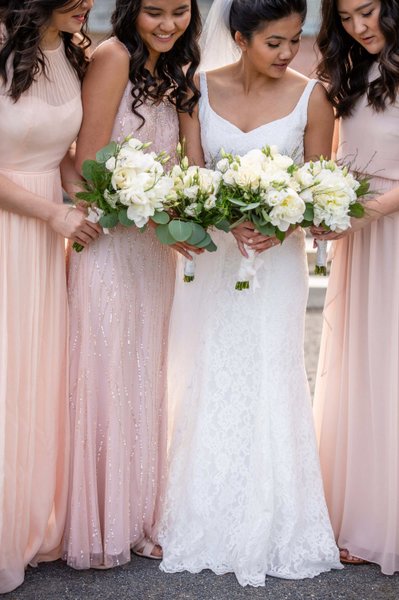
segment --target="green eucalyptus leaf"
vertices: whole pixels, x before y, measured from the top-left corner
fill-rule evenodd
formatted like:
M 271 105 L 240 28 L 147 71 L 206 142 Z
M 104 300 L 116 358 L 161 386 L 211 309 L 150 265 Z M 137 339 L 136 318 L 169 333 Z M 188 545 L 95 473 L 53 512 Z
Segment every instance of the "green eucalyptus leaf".
M 96 154 L 96 158 L 97 162 L 103 163 L 107 162 L 108 159 L 116 155 L 117 151 L 117 144 L 114 142 L 110 142 L 108 145 L 99 150 Z
M 127 213 L 127 209 L 125 208 L 120 210 L 119 209 L 118 216 L 119 222 L 124 226 L 129 227 L 133 225 L 134 225 L 134 221 L 128 218 Z
M 158 225 L 155 231 L 157 237 L 160 242 L 164 244 L 171 245 L 175 243 L 176 241 L 174 237 L 170 234 L 168 224 L 160 224 L 162 225 Z
M 206 250 L 210 252 L 215 252 L 217 249 L 217 247 L 215 243 L 214 243 L 212 239 L 211 242 L 205 247 L 205 251 Z
M 168 213 L 164 211 L 159 211 L 161 212 L 155 212 L 155 213 L 151 218 L 151 220 L 155 223 L 160 225 L 163 224 L 168 224 L 170 220 L 170 217 Z
M 270 223 L 266 223 L 262 225 L 257 225 L 254 223 L 256 228 L 262 235 L 269 236 L 274 236 L 276 231 L 275 226 L 274 226 Z
M 207 234 L 206 230 L 200 225 L 196 223 L 192 223 L 192 233 L 188 239 L 187 238 L 187 243 L 192 245 L 195 246 L 202 241 L 203 241 Z
M 100 218 L 99 222 L 102 227 L 107 228 L 111 228 L 115 227 L 118 223 L 119 221 L 118 214 L 117 212 L 113 212 L 111 213 L 105 214 Z
M 169 231 L 173 238 L 178 242 L 183 242 L 187 240 L 191 235 L 193 231 L 192 223 L 183 221 L 181 220 L 175 219 L 170 221 L 168 225 Z
M 204 239 L 200 242 L 196 244 L 196 247 L 201 248 L 207 248 L 207 246 L 211 244 L 212 240 L 209 234 L 207 233 Z
M 215 224 L 215 226 L 216 228 L 225 232 L 229 232 L 230 230 L 230 224 L 228 220 L 226 219 L 222 219 L 222 220 Z
M 249 204 L 242 208 L 242 212 L 249 211 L 255 209 L 259 207 L 261 203 L 259 202 L 255 202 L 250 204 Z

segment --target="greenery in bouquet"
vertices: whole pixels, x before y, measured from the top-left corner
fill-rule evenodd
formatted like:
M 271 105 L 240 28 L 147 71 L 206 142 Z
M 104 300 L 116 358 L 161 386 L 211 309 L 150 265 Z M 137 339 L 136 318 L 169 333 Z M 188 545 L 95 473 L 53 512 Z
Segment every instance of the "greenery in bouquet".
M 275 146 L 266 146 L 261 149 L 255 149 L 242 156 L 229 154 L 222 151 L 222 157 L 215 167 L 222 174 L 222 182 L 220 192 L 221 201 L 226 208 L 232 227 L 244 221 L 250 221 L 261 234 L 268 236 L 275 236 L 282 242 L 290 226 L 301 222 L 305 211 L 305 204 L 298 192 L 298 187 L 292 177 L 297 168 L 291 157 L 279 154 Z
M 295 171 L 294 177 L 301 189 L 301 195 L 305 202 L 306 208 L 304 215 L 304 219 L 301 224 L 304 227 L 314 226 L 322 227 L 327 231 L 343 232 L 351 227 L 351 218 L 361 218 L 364 214 L 364 205 L 358 200 L 369 193 L 369 183 L 368 178 L 356 178 L 350 171 L 349 167 L 321 157 L 318 161 L 309 161 Z M 316 274 L 326 275 L 327 271 L 327 241 L 317 241 L 317 254 L 315 270 Z
M 179 144 L 178 151 L 180 159 L 179 163 L 173 167 L 169 174 L 173 184 L 172 188 L 166 198 L 164 204 L 165 211 L 154 215 L 151 219 L 157 224 L 156 235 L 161 243 L 172 245 L 178 242 L 184 242 L 192 246 L 214 252 L 217 248 L 210 235 L 209 228 L 214 227 L 228 231 L 230 226 L 226 218 L 226 212 L 221 205 L 218 198 L 218 193 L 221 181 L 221 174 L 209 169 L 196 166 L 190 166 L 187 157 L 182 155 L 182 149 Z M 193 281 L 194 273 L 185 275 L 185 281 Z
M 165 152 L 157 153 L 147 151 L 151 143 L 144 143 L 132 137 L 127 137 L 122 144 L 112 142 L 97 152 L 95 160 L 87 160 L 83 162 L 82 171 L 84 180 L 82 184 L 83 190 L 76 194 L 76 198 L 85 205 L 88 211 L 88 220 L 99 223 L 105 231 L 118 225 L 129 226 L 135 225 L 142 229 L 151 217 L 164 210 L 164 200 L 173 187 L 173 180 L 165 173 L 164 165 L 169 159 Z M 72 247 L 78 252 L 83 250 L 83 246 L 75 242 Z

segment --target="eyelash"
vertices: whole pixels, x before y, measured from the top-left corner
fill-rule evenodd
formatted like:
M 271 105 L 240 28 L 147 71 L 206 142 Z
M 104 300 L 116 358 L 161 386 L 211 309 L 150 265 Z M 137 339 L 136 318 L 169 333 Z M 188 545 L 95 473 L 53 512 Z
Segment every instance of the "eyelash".
M 275 44 L 267 43 L 268 47 L 272 49 L 276 49 L 280 47 L 280 44 Z M 296 39 L 298 40 L 292 40 L 291 43 L 294 44 L 299 44 L 300 40 L 301 39 Z
M 179 16 L 183 16 L 187 11 L 189 9 L 186 9 L 180 12 L 174 13 L 174 16 L 179 17 Z M 147 12 L 148 15 L 152 17 L 156 18 L 161 16 L 161 13 L 157 13 Z
M 371 16 L 373 12 L 373 9 L 367 13 L 365 13 L 361 14 L 362 17 L 367 18 Z M 350 20 L 350 17 L 345 17 L 347 18 L 341 17 L 341 22 L 346 22 Z

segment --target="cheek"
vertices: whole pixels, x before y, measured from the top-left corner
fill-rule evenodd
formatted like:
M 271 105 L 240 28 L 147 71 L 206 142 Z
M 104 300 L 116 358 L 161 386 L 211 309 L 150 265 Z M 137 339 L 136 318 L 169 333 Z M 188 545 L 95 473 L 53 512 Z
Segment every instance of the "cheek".
M 144 35 L 149 33 L 153 31 L 156 26 L 156 24 L 153 19 L 149 18 L 147 15 L 143 14 L 144 15 L 139 15 L 136 21 L 136 27 L 135 27 L 138 33 L 141 37 Z
M 180 33 L 182 34 L 185 32 L 189 25 L 191 20 L 191 14 L 187 14 L 189 15 L 184 15 L 184 17 L 181 17 L 177 23 L 178 28 Z

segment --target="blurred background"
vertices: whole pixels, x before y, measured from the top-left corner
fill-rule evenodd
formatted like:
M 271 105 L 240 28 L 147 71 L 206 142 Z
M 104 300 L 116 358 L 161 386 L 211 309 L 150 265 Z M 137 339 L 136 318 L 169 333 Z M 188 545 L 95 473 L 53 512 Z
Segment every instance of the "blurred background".
M 308 0 L 308 14 L 304 28 L 304 33 L 300 50 L 292 65 L 296 69 L 308 76 L 313 73 L 317 58 L 314 48 L 314 38 L 318 28 L 320 7 L 320 0 Z M 110 16 L 113 10 L 115 4 L 114 0 L 95 0 L 95 5 L 90 16 L 90 30 L 95 43 L 107 37 L 109 30 Z M 213 0 L 199 0 L 201 11 L 204 18 L 205 18 Z

